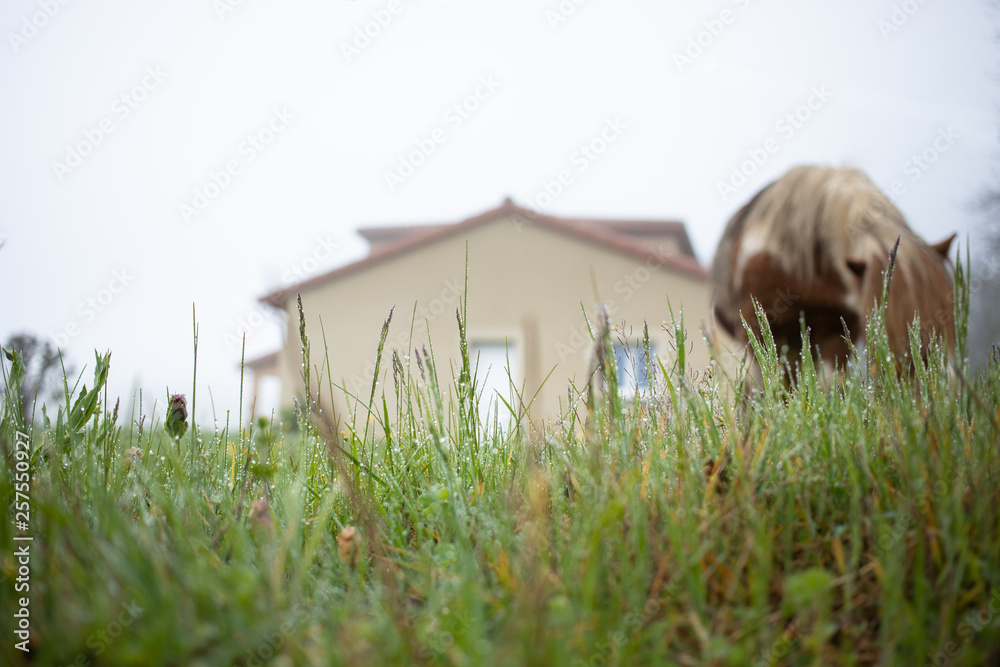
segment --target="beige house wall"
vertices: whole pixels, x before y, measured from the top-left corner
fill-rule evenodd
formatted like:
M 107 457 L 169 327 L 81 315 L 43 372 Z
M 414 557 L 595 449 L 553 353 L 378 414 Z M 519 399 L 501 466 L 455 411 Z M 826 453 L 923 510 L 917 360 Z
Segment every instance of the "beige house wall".
M 396 307 L 382 361 L 379 397 L 384 389 L 391 405 L 392 390 L 391 355 L 394 347 L 406 356 L 412 320 L 414 346 L 424 345 L 430 333 L 442 385 L 452 387 L 459 362 L 459 338 L 455 312 L 463 293 L 468 240 L 469 281 L 467 337 L 470 343 L 508 339 L 518 345 L 519 368 L 510 369 L 518 382 L 525 382 L 525 398 L 533 396 L 544 378 L 556 368 L 531 407 L 533 417 L 553 419 L 565 404 L 568 382 L 585 387 L 592 351 L 580 302 L 592 317 L 597 311 L 596 292 L 608 306 L 613 324 L 627 323 L 623 331 L 632 341 L 641 339 L 644 319 L 648 322 L 651 341 L 658 355 L 669 360 L 672 341 L 663 324 L 669 319 L 668 296 L 676 314 L 683 308 L 689 340 L 688 366 L 702 370 L 709 362 L 698 324 L 708 320 L 709 293 L 706 281 L 660 267 L 655 263 L 575 237 L 504 216 L 384 261 L 371 264 L 301 293 L 314 365 L 323 369 L 323 329 L 330 356 L 329 365 L 336 382 L 367 402 L 380 331 L 391 307 Z M 301 358 L 295 297 L 287 302 L 288 320 L 287 342 L 279 354 L 283 405 L 290 404 L 293 394 L 301 395 Z M 341 412 L 347 407 L 338 393 L 337 408 Z M 324 378 L 323 396 L 329 398 L 328 384 Z

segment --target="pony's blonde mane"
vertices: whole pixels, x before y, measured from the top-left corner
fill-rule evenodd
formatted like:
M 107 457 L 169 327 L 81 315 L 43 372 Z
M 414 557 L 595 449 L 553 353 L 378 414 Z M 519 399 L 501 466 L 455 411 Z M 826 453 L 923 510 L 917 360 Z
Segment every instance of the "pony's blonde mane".
M 897 238 L 901 237 L 901 246 L 922 243 L 906 223 L 902 214 L 865 174 L 855 169 L 840 169 L 829 167 L 796 167 L 768 188 L 748 213 L 744 226 L 744 254 L 764 245 L 785 271 L 805 281 L 829 269 L 840 275 L 845 285 L 850 283 L 848 260 L 868 263 L 886 260 Z M 902 253 L 898 266 L 903 272 L 920 271 L 919 267 L 903 267 L 902 263 L 913 264 L 910 253 Z
M 908 349 L 906 327 L 917 312 L 921 314 L 925 341 L 933 329 L 945 333 L 951 345 L 953 329 L 951 306 L 952 278 L 943 250 L 929 246 L 908 226 L 902 213 L 863 172 L 852 168 L 797 166 L 758 193 L 727 225 L 712 269 L 716 286 L 714 311 L 728 319 L 731 327 L 739 322 L 738 311 L 748 260 L 765 253 L 786 274 L 803 284 L 828 282 L 834 290 L 838 281 L 846 292 L 845 306 L 864 319 L 881 295 L 883 275 L 896 239 L 900 240 L 891 287 L 887 324 L 894 349 Z

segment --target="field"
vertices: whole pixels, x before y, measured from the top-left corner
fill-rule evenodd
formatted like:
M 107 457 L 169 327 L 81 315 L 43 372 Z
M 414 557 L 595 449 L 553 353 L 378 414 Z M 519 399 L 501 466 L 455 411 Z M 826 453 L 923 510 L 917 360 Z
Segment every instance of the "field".
M 50 406 L 28 426 L 18 412 L 19 360 L 4 358 L 6 396 L 0 433 L 5 464 L 0 493 L 9 519 L 0 524 L 0 607 L 4 614 L 3 665 L 70 665 L 950 665 L 1000 664 L 1000 355 L 976 375 L 935 346 L 910 374 L 896 367 L 877 316 L 869 329 L 866 363 L 824 388 L 808 358 L 785 360 L 766 337 L 755 348 L 765 378 L 761 392 L 744 396 L 742 379 L 721 373 L 693 378 L 683 361 L 656 367 L 654 389 L 642 400 L 628 403 L 619 397 L 614 363 L 606 364 L 606 390 L 569 389 L 564 418 L 547 424 L 529 421 L 522 408 L 527 396 L 510 401 L 511 427 L 492 429 L 477 414 L 475 359 L 441 360 L 425 347 L 414 373 L 376 338 L 388 402 L 375 386 L 351 415 L 309 414 L 321 396 L 305 396 L 295 420 L 215 429 L 194 425 L 181 434 L 165 413 L 136 415 L 104 394 L 110 359 L 100 355 L 81 383 L 68 377 L 65 406 Z M 303 338 L 307 387 L 337 352 Z M 967 295 L 958 300 L 958 360 L 964 353 Z M 615 332 L 596 322 L 592 331 L 607 360 Z M 29 626 L 29 654 L 19 650 L 18 627 Z M 464 308 L 456 325 L 464 337 Z

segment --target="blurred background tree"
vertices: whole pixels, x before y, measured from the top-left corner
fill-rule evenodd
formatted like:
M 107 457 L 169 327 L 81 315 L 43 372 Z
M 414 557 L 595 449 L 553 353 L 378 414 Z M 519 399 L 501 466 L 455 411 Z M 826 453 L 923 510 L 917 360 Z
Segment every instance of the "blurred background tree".
M 970 242 L 972 248 L 970 284 L 971 296 L 969 332 L 969 353 L 972 369 L 985 367 L 991 356 L 993 347 L 1000 345 L 1000 173 L 994 170 L 992 182 L 975 206 L 983 216 L 980 229 L 972 235 Z M 1000 0 L 991 0 L 990 4 L 995 13 L 994 20 L 1000 19 Z
M 60 404 L 64 401 L 63 364 L 58 351 L 50 341 L 44 340 L 30 333 L 22 332 L 11 335 L 2 348 L 9 350 L 13 349 L 23 356 L 26 372 L 21 394 L 21 404 L 20 408 L 24 423 L 28 424 L 32 422 L 37 401 Z M 71 378 L 74 373 L 72 368 L 66 367 L 66 376 Z M 0 383 L 0 393 L 6 388 Z
M 985 217 L 978 233 L 974 235 L 973 246 L 979 249 L 973 251 L 970 280 L 971 302 L 969 341 L 970 362 L 974 368 L 983 366 L 989 359 L 993 346 L 1000 345 L 1000 185 L 994 185 L 984 196 L 979 206 Z

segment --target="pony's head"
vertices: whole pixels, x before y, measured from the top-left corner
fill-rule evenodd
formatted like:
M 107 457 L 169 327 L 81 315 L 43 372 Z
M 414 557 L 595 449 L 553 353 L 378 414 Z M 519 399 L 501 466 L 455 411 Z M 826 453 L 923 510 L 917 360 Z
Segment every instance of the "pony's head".
M 848 341 L 861 346 L 868 316 L 881 299 L 884 278 L 896 240 L 900 243 L 895 257 L 886 310 L 886 327 L 890 348 L 901 362 L 909 355 L 908 325 L 919 315 L 922 341 L 926 346 L 934 335 L 943 335 L 950 351 L 954 345 L 952 273 L 947 254 L 954 236 L 930 246 L 911 230 L 897 207 L 859 170 L 809 166 L 795 168 L 763 189 L 735 214 L 724 231 L 713 265 L 714 297 L 712 310 L 721 328 L 744 343 L 748 340 L 740 318 L 745 318 L 753 333 L 759 335 L 759 324 L 752 305 L 755 300 L 761 304 L 778 347 L 787 346 L 790 359 L 802 351 L 801 318 L 805 323 L 813 349 L 829 367 L 846 363 L 850 348 Z

